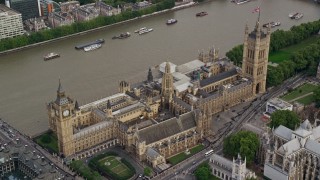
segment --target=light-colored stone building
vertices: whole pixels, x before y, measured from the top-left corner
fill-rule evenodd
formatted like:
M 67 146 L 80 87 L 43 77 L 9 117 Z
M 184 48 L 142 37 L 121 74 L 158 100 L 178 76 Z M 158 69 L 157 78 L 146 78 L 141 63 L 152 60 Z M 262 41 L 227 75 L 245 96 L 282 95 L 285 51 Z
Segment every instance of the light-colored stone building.
M 240 156 L 239 153 L 237 159 L 234 159 L 231 161 L 223 157 L 216 154 L 213 154 L 210 158 L 209 164 L 211 168 L 212 172 L 212 174 L 220 179 L 225 180 L 245 180 L 251 178 L 256 178 L 256 177 L 255 173 L 251 171 L 246 168 L 246 157 L 243 161 Z
M 270 28 L 266 34 L 260 29 L 260 25 L 258 22 L 253 32 L 249 33 L 246 25 L 244 51 L 249 53 L 244 53 L 243 69 L 247 72 L 242 74 L 241 69 L 232 64 L 229 60 L 217 58 L 217 51 L 211 50 L 208 56 L 210 60 L 196 60 L 177 66 L 167 61 L 159 67 L 159 76 L 154 76 L 152 70 L 149 69 L 146 81 L 133 84 L 123 81 L 119 82 L 119 93 L 82 106 L 78 105 L 76 101 L 66 95 L 60 83 L 57 93 L 57 98 L 47 105 L 50 129 L 57 134 L 60 153 L 69 158 L 82 158 L 102 149 L 118 143 L 140 160 L 149 162 L 154 167 L 164 162 L 168 158 L 180 152 L 186 151 L 200 143 L 204 137 L 215 134 L 211 130 L 212 115 L 245 101 L 252 99 L 256 94 L 265 92 L 265 84 L 268 55 L 268 48 L 270 37 Z M 253 56 L 252 54 L 261 54 Z
M 14 37 L 21 35 L 23 35 L 25 31 L 24 32 L 21 14 L 1 4 L 0 5 L 0 40 L 2 39 Z
M 292 130 L 285 127 L 281 125 L 277 128 L 268 133 L 265 134 L 262 142 L 264 142 L 265 155 L 264 175 L 270 179 L 285 180 L 303 180 L 307 179 L 314 180 L 320 178 L 320 170 L 319 172 L 320 164 L 320 142 L 319 144 L 320 136 L 320 126 L 315 127 L 306 119 L 296 130 Z
M 287 110 L 292 111 L 293 109 L 293 105 L 279 98 L 273 98 L 269 100 L 268 99 L 266 106 L 266 110 L 264 114 L 269 117 L 270 117 L 272 113 L 278 110 Z

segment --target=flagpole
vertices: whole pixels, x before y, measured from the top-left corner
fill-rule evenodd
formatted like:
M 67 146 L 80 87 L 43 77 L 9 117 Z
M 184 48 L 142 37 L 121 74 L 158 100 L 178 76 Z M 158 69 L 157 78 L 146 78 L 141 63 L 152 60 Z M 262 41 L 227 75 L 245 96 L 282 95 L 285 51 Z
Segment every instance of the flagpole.
M 261 10 L 259 6 L 259 8 L 258 21 L 259 23 L 260 21 L 260 12 Z

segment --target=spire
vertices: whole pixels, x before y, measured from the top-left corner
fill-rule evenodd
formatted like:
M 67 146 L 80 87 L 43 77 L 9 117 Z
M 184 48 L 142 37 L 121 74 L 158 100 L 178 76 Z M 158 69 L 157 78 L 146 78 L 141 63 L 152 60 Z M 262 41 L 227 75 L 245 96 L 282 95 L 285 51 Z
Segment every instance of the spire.
M 59 79 L 59 84 L 57 92 L 59 93 L 63 93 L 64 92 L 61 84 L 60 77 Z
M 258 20 L 256 23 L 255 29 L 256 33 L 260 32 L 261 31 L 260 22 Z
M 147 78 L 148 82 L 152 82 L 153 80 L 153 75 L 152 74 L 151 67 L 149 67 L 148 75 Z
M 167 60 L 165 68 L 165 73 L 170 73 L 171 72 L 170 65 L 170 64 Z
M 248 34 L 249 32 L 248 22 L 246 22 L 245 29 L 245 34 Z
M 107 109 L 111 109 L 112 105 L 111 107 L 111 104 L 109 99 L 107 102 Z
M 77 100 L 75 103 L 75 108 L 76 110 L 80 110 Z

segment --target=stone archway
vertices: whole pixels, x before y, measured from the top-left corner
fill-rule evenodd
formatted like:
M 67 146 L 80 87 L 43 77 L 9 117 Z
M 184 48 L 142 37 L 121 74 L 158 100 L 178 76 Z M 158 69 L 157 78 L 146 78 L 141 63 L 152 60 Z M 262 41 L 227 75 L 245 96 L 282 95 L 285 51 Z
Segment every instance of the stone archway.
M 259 83 L 256 85 L 255 92 L 257 94 L 259 94 L 261 90 L 261 83 Z

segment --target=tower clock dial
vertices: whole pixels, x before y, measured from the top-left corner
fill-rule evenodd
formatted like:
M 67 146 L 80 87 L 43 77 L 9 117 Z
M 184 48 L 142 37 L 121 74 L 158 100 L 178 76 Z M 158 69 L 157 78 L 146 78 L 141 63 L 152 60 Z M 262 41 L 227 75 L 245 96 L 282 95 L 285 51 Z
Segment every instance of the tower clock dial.
M 69 115 L 69 110 L 64 110 L 63 113 L 64 118 L 65 117 Z

